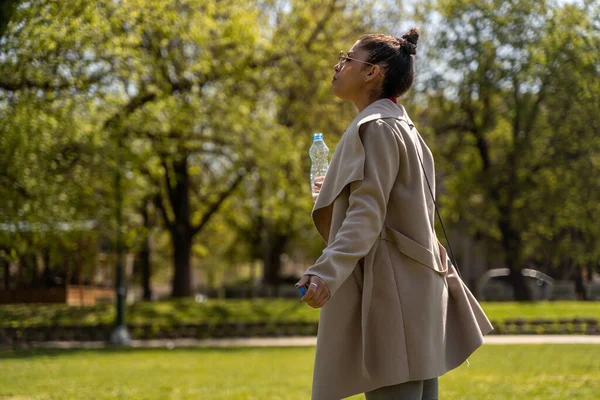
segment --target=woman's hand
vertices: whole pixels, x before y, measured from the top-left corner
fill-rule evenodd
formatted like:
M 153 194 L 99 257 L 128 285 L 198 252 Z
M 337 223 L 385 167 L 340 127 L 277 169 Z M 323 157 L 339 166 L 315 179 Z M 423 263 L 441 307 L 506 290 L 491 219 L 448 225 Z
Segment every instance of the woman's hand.
M 329 299 L 330 296 L 330 292 L 325 282 L 320 278 L 316 276 L 312 275 L 304 275 L 301 279 L 296 285 L 296 287 L 304 287 L 308 286 L 306 294 L 302 297 L 301 301 L 306 303 L 310 306 L 314 308 L 320 308 L 324 306 Z
M 313 200 L 313 201 L 317 202 L 316 201 L 324 180 L 326 178 L 323 176 L 319 177 L 316 177 L 314 181 L 314 188 L 312 196 Z

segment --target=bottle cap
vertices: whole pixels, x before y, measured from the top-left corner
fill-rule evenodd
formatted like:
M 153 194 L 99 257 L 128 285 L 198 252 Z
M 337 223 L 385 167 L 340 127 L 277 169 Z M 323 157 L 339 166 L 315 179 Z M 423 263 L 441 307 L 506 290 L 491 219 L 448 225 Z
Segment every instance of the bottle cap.
M 313 140 L 317 140 L 321 139 L 322 141 L 323 137 L 323 134 L 321 133 L 314 133 L 313 136 Z

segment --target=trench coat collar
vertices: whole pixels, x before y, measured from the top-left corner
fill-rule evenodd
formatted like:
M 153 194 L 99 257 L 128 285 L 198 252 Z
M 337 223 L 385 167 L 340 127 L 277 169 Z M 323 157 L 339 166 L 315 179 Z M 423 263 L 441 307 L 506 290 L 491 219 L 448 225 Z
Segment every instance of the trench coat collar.
M 331 221 L 333 203 L 345 187 L 351 183 L 362 180 L 364 175 L 365 152 L 359 134 L 360 127 L 364 124 L 373 120 L 390 118 L 406 120 L 408 124 L 414 126 L 402 105 L 393 103 L 390 99 L 381 99 L 371 104 L 358 114 L 342 135 L 331 161 L 318 197 L 312 212 L 313 221 L 317 230 L 325 242 L 328 242 L 329 232 Z

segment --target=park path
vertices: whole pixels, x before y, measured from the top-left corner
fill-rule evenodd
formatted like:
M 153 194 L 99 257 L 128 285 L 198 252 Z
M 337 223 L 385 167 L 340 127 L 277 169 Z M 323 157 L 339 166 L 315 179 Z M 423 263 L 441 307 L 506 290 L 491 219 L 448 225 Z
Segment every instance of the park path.
M 185 339 L 137 340 L 132 340 L 132 348 L 161 348 L 194 347 L 228 348 L 239 347 L 303 347 L 316 345 L 316 337 L 280 337 L 278 338 L 241 338 L 219 339 Z M 486 345 L 505 344 L 600 344 L 600 335 L 593 336 L 579 335 L 493 335 L 485 337 Z M 33 343 L 26 347 L 37 348 L 80 349 L 95 349 L 109 347 L 105 342 L 82 342 L 73 341 L 69 342 L 41 342 Z

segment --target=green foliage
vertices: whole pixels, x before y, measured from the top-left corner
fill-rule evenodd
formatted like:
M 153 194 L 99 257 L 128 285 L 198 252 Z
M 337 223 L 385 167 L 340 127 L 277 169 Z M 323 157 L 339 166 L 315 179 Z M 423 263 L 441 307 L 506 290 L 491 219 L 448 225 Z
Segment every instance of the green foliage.
M 27 257 L 29 273 L 35 276 L 34 258 L 49 253 L 57 267 L 78 256 L 92 271 L 95 257 L 87 248 L 98 242 L 104 251 L 114 249 L 118 201 L 115 174 L 121 172 L 125 243 L 132 252 L 140 249 L 150 236 L 159 254 L 152 255 L 162 277 L 174 265 L 174 295 L 191 293 L 190 261 L 211 285 L 237 264 L 261 262 L 276 271 L 283 252 L 308 265 L 323 247 L 312 226 L 308 150 L 313 132 L 323 132 L 331 151 L 355 113 L 351 105 L 332 99 L 330 80 L 339 50 L 348 49 L 361 34 L 374 30 L 399 34 L 398 23 L 407 24 L 407 11 L 394 1 L 302 1 L 256 0 L 251 2 L 190 0 L 71 1 L 68 8 L 47 0 L 19 3 L 0 41 L 0 199 L 0 260 L 23 263 Z M 597 174 L 600 161 L 597 111 L 600 106 L 598 8 L 596 3 L 568 4 L 551 2 L 510 2 L 441 0 L 432 4 L 440 31 L 427 24 L 422 31 L 433 44 L 423 72 L 430 72 L 417 99 L 422 116 L 415 119 L 427 138 L 435 137 L 438 166 L 445 190 L 441 200 L 445 217 L 470 235 L 484 240 L 491 254 L 502 250 L 509 267 L 531 263 L 561 277 L 578 267 L 598 262 L 600 230 L 593 222 L 600 217 Z M 60 230 L 61 222 L 82 223 L 95 222 L 93 230 Z
M 600 233 L 596 224 L 590 223 L 600 212 L 597 157 L 600 152 L 596 111 L 600 100 L 597 77 L 600 66 L 599 47 L 600 37 L 593 21 L 593 6 L 589 4 L 565 4 L 548 1 L 520 2 L 468 1 L 443 0 L 435 3 L 434 9 L 443 20 L 429 53 L 433 66 L 432 76 L 425 84 L 427 129 L 435 132 L 445 192 L 441 200 L 446 218 L 454 222 L 456 228 L 485 241 L 490 254 L 504 253 L 504 263 L 513 270 L 532 265 L 562 279 L 569 277 L 573 268 L 596 264 L 600 255 L 597 243 Z
M 87 2 L 73 2 L 72 7 L 64 8 L 50 2 L 24 3 L 18 8 L 2 42 L 0 91 L 1 139 L 0 195 L 5 199 L 0 206 L 0 220 L 3 225 L 0 234 L 0 245 L 7 260 L 13 261 L 43 253 L 51 257 L 51 265 L 64 271 L 68 263 L 74 261 L 83 269 L 92 267 L 94 253 L 90 254 L 85 247 L 103 232 L 111 231 L 111 187 L 112 179 L 108 178 L 110 162 L 106 158 L 109 149 L 101 131 L 106 110 L 102 101 L 111 82 L 110 63 L 99 58 L 92 41 L 106 33 L 106 25 L 93 26 L 100 21 L 95 16 L 95 8 Z M 35 273 L 35 262 L 25 266 Z
M 16 0 L 4 0 L 0 5 L 0 37 L 3 36 L 5 30 L 7 25 L 10 21 L 17 5 L 19 2 Z
M 146 325 L 169 326 L 180 324 L 239 322 L 318 322 L 319 312 L 296 300 L 269 300 L 265 299 L 251 300 L 210 300 L 199 304 L 190 299 L 150 303 L 136 303 L 127 307 L 127 320 L 133 325 Z M 0 326 L 11 327 L 92 325 L 101 324 L 111 324 L 114 320 L 114 307 L 110 304 L 79 308 L 62 305 L 38 305 L 0 305 Z M 600 320 L 600 311 L 595 303 L 567 302 L 542 302 L 529 304 L 504 302 L 500 303 L 486 302 L 481 303 L 490 320 L 499 321 L 510 319 L 563 319 L 588 318 Z

